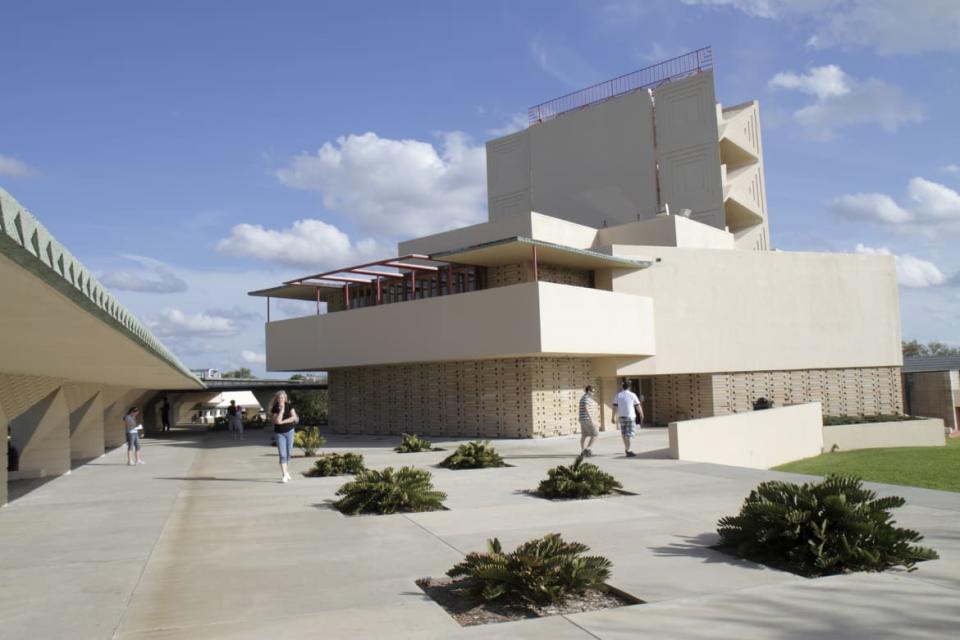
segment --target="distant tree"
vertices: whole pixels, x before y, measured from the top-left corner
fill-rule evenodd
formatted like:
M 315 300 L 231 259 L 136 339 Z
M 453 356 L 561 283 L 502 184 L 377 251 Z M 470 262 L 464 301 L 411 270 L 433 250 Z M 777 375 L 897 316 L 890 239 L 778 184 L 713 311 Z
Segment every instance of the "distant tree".
M 251 379 L 255 377 L 250 369 L 245 367 L 242 367 L 236 370 L 227 372 L 222 374 L 222 378 L 245 379 Z
M 951 356 L 960 355 L 960 348 L 950 346 L 944 343 L 937 341 L 932 341 L 925 345 L 916 340 L 902 341 L 902 351 L 904 357 L 927 356 Z
M 290 376 L 289 380 L 292 381 L 298 381 L 306 379 L 304 378 L 306 377 L 301 374 L 298 373 L 291 376 Z
M 902 352 L 904 357 L 912 357 L 928 355 L 927 347 L 916 340 L 912 340 L 908 341 L 902 341 Z
M 951 356 L 960 355 L 960 348 L 953 347 L 937 341 L 933 341 L 928 343 L 927 347 L 930 355 L 937 356 Z
M 288 393 L 290 401 L 296 409 L 302 425 L 326 424 L 328 411 L 328 399 L 326 390 L 312 390 L 290 389 Z

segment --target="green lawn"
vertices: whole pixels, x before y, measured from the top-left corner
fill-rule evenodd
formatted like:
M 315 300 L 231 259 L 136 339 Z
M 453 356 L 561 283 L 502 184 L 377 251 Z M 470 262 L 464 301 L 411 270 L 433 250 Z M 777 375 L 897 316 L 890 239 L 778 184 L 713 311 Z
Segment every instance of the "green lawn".
M 893 484 L 960 492 L 960 439 L 948 439 L 945 447 L 912 447 L 873 449 L 828 453 L 778 466 L 776 470 L 816 475 L 839 473 L 856 475 L 865 480 Z

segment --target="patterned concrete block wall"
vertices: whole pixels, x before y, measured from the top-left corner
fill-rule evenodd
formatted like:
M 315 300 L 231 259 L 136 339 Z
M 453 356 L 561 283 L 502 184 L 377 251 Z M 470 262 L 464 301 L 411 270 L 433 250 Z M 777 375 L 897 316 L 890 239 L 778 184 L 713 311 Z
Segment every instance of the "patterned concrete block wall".
M 531 261 L 522 263 L 497 266 L 487 268 L 487 287 L 492 288 L 533 281 L 533 266 Z M 591 282 L 591 271 L 562 266 L 546 264 L 538 264 L 538 277 L 540 282 L 548 282 L 573 286 L 589 287 Z
M 659 376 L 654 378 L 654 418 L 657 423 L 664 424 L 672 421 L 735 413 L 752 410 L 753 400 L 762 397 L 772 400 L 779 406 L 818 401 L 822 403 L 824 415 L 842 416 L 888 414 L 899 414 L 903 412 L 903 404 L 899 368 L 895 367 L 869 368 L 747 372 Z
M 597 385 L 590 360 L 571 358 L 520 358 L 337 369 L 329 372 L 330 415 L 331 428 L 337 433 L 396 434 L 404 432 L 442 436 L 490 437 L 530 437 L 578 433 L 577 404 L 583 385 L 591 383 Z

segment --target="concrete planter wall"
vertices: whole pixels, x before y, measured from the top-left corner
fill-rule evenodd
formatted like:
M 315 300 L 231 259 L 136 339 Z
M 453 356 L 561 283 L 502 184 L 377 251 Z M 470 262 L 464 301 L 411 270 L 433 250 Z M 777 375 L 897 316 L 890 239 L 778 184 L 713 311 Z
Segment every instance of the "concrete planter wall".
M 916 420 L 909 420 L 894 422 L 884 422 L 826 426 L 823 427 L 823 452 L 844 451 L 873 448 L 898 447 L 941 446 L 945 444 L 944 420 L 937 418 L 927 418 Z
M 795 460 L 819 455 L 823 446 L 822 403 L 815 402 L 800 405 L 669 423 L 669 438 L 671 457 L 679 460 L 703 462 L 764 469 Z

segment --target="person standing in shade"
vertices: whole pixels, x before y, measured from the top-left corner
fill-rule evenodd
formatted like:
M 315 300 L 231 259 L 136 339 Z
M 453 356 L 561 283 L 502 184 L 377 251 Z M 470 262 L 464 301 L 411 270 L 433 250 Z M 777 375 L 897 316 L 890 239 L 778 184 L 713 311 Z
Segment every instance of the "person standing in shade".
M 171 407 L 168 399 L 165 395 L 161 407 L 161 417 L 162 431 L 167 433 L 170 429 L 170 411 Z
M 243 438 L 243 431 L 242 412 L 241 408 L 237 406 L 235 400 L 231 400 L 227 412 L 228 429 L 232 432 L 234 439 Z
M 290 481 L 291 477 L 288 471 L 288 465 L 292 452 L 296 425 L 298 421 L 298 417 L 293 407 L 288 401 L 286 392 L 282 390 L 276 393 L 271 408 L 271 414 L 279 455 L 279 459 L 282 475 L 281 482 L 286 483 Z
M 140 421 L 140 411 L 138 407 L 131 407 L 124 417 L 128 448 L 128 466 L 145 464 L 141 456 L 141 450 L 140 437 L 143 427 Z M 135 463 L 134 460 L 134 451 L 135 453 Z
M 613 402 L 613 408 L 617 416 L 627 457 L 635 457 L 636 455 L 631 449 L 631 439 L 635 436 L 636 424 L 643 421 L 643 411 L 638 396 L 629 389 L 629 383 L 624 379 L 621 391 L 617 394 Z
M 581 455 L 588 457 L 593 455 L 591 447 L 598 434 L 599 405 L 593 397 L 593 388 L 591 384 L 585 387 L 585 391 L 579 402 L 579 421 L 581 429 Z

